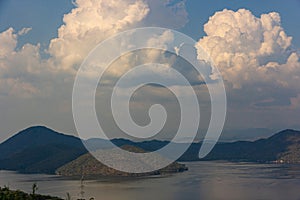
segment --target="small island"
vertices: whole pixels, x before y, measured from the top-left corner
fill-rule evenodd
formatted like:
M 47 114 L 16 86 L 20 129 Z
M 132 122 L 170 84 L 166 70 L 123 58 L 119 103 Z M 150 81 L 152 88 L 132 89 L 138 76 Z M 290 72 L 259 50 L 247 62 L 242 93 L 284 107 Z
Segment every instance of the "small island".
M 187 171 L 188 169 L 186 165 L 176 162 L 174 162 L 168 166 L 158 170 L 150 172 L 144 173 L 130 173 L 119 171 L 115 169 L 108 167 L 97 160 L 94 156 L 89 153 L 86 153 L 78 158 L 64 165 L 56 170 L 56 174 L 63 176 L 72 177 L 77 177 L 84 176 L 85 178 L 110 177 L 142 177 L 155 175 L 159 175 L 177 173 Z M 121 148 L 127 151 L 138 153 L 146 153 L 143 149 L 133 146 L 129 145 L 125 145 L 121 147 Z

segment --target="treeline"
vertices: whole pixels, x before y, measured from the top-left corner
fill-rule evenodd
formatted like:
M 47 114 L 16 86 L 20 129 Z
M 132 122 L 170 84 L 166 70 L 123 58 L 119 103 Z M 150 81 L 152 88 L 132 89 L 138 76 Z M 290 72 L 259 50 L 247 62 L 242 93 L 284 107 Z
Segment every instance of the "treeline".
M 49 196 L 50 195 L 45 195 L 35 194 L 35 190 L 33 193 L 29 194 L 19 190 L 10 190 L 9 187 L 6 186 L 2 187 L 4 188 L 0 187 L 0 200 L 62 200 L 61 198 Z
M 8 188 L 10 187 L 4 186 L 5 187 L 0 187 L 0 200 L 63 200 L 62 198 L 50 196 L 51 195 L 46 195 L 36 194 L 37 186 L 36 184 L 33 184 L 32 188 L 32 192 L 29 194 L 25 192 L 18 190 L 12 190 Z M 69 194 L 68 192 L 67 195 L 66 200 L 70 200 L 72 199 Z M 86 200 L 85 198 L 80 198 L 76 200 Z M 94 198 L 89 198 L 88 200 L 94 200 Z

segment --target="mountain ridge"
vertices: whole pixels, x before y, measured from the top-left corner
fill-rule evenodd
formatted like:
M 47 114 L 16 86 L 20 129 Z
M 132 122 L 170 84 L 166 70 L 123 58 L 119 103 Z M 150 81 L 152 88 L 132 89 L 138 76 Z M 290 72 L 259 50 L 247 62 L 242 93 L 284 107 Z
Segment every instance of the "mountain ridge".
M 6 153 L 5 151 L 6 149 L 2 146 L 9 146 L 11 151 L 12 146 L 13 147 L 18 147 L 18 150 L 22 150 L 27 147 L 31 145 L 38 144 L 42 141 L 39 140 L 42 139 L 45 144 L 53 143 L 57 143 L 57 142 L 62 144 L 66 143 L 68 138 L 69 139 L 80 140 L 80 139 L 74 136 L 61 133 L 55 131 L 45 126 L 32 126 L 20 131 L 11 137 L 1 143 L 0 144 L 0 153 L 1 151 L 0 159 L 2 155 Z M 31 140 L 27 141 L 29 133 L 32 137 L 31 136 Z M 60 138 L 62 140 L 57 140 L 57 136 L 65 136 Z M 25 144 L 24 140 L 27 140 Z
M 25 173 L 54 173 L 57 168 L 67 162 L 69 162 L 81 155 L 87 152 L 80 139 L 74 136 L 62 134 L 44 126 L 35 126 L 24 129 L 0 144 L 0 169 L 13 170 Z
M 93 151 L 100 147 L 103 148 L 108 141 L 96 139 L 84 140 L 71 135 L 66 135 L 52 130 L 44 126 L 34 126 L 21 131 L 0 144 L 0 169 L 13 170 L 25 173 L 48 173 L 53 174 L 60 167 L 74 160 L 88 152 L 82 142 L 89 146 Z M 213 150 L 202 160 L 222 160 L 235 161 L 258 162 L 300 163 L 300 132 L 292 129 L 286 129 L 266 138 L 253 141 L 240 141 L 224 143 L 217 143 Z M 124 145 L 128 145 L 135 146 L 149 152 L 157 150 L 168 144 L 170 141 L 164 141 L 154 140 L 150 141 L 136 142 L 126 139 L 119 138 L 110 140 L 117 146 L 120 147 Z M 192 143 L 188 149 L 177 161 L 199 161 L 198 153 L 202 143 Z M 176 143 L 176 145 L 181 145 L 181 143 Z

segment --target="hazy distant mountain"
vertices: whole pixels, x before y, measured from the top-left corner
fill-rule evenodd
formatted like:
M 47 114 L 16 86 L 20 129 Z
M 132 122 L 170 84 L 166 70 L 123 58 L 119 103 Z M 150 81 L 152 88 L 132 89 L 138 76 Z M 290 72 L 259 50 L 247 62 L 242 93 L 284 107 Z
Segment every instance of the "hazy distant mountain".
M 1 144 L 0 145 L 0 169 L 13 170 L 29 173 L 54 173 L 56 169 L 76 159 L 80 156 L 87 153 L 87 151 L 79 138 L 72 136 L 62 134 L 45 127 L 38 126 L 26 129 L 18 133 Z M 300 131 L 286 130 L 278 133 L 266 139 L 260 139 L 253 142 L 246 141 L 242 141 L 227 143 L 218 143 L 211 152 L 204 160 L 221 160 L 238 161 L 261 162 L 269 162 L 274 161 L 290 163 L 300 163 Z M 144 149 L 146 151 L 153 151 L 161 148 L 169 143 L 168 141 L 158 141 L 158 140 L 139 142 L 135 142 L 125 139 L 114 139 L 111 141 L 118 146 L 129 145 Z M 194 161 L 199 160 L 198 155 L 201 143 L 193 143 L 185 153 L 181 157 L 178 161 Z M 109 148 L 108 141 L 97 139 L 82 141 L 91 149 L 95 150 L 100 148 L 102 149 Z
M 239 161 L 262 162 L 278 161 L 290 163 L 300 163 L 300 131 L 290 130 L 284 130 L 266 139 L 262 139 L 251 142 L 240 141 L 236 142 L 228 143 L 221 143 L 215 146 L 213 150 L 204 160 L 222 160 Z
M 89 150 L 93 151 L 99 149 L 103 149 L 112 148 L 111 142 L 112 143 L 117 146 L 120 147 L 124 145 L 129 145 L 139 147 L 147 151 L 154 151 L 159 149 L 163 147 L 169 143 L 169 141 L 164 141 L 154 140 L 148 141 L 136 142 L 126 139 L 119 138 L 117 139 L 113 139 L 110 141 L 102 139 L 94 138 L 93 139 L 89 139 L 83 142 L 88 148 Z

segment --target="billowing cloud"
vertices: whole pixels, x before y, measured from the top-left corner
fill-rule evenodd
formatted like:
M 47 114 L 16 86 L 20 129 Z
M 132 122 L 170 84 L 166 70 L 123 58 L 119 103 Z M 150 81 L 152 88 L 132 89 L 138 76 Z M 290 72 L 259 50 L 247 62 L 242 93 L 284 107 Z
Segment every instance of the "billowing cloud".
M 141 25 L 159 25 L 167 19 L 173 19 L 176 21 L 170 22 L 165 22 L 170 25 L 175 24 L 185 24 L 187 16 L 185 12 L 184 2 L 174 3 L 170 1 L 162 1 L 122 0 L 115 0 L 111 1 L 103 0 L 99 1 L 89 0 L 76 0 L 76 7 L 69 13 L 65 15 L 63 19 L 64 23 L 58 30 L 58 37 L 51 40 L 48 51 L 53 58 L 53 62 L 57 68 L 76 72 L 78 66 L 95 45 L 112 35 L 121 31 Z M 159 20 L 151 19 L 156 17 L 159 12 L 162 16 Z M 182 18 L 183 23 L 178 20 Z
M 142 20 L 146 16 L 149 11 L 147 4 L 140 0 L 135 1 L 131 0 L 115 0 L 109 1 L 103 0 L 99 1 L 89 0 L 77 0 L 76 2 L 77 8 L 75 8 L 69 13 L 65 15 L 63 19 L 64 23 L 58 30 L 58 38 L 52 39 L 48 51 L 52 57 L 55 65 L 60 69 L 74 71 L 91 49 L 95 47 L 96 44 L 110 36 L 127 28 L 131 27 Z
M 44 91 L 44 77 L 53 84 L 65 84 L 65 81 L 72 81 L 82 61 L 93 48 L 100 42 L 116 33 L 132 28 L 140 26 L 155 25 L 159 26 L 163 23 L 168 23 L 171 27 L 176 24 L 181 26 L 185 24 L 187 20 L 187 15 L 184 1 L 178 1 L 174 2 L 169 0 L 158 1 L 146 0 L 77 0 L 73 3 L 76 7 L 63 16 L 63 24 L 59 28 L 57 37 L 50 40 L 49 48 L 41 49 L 40 45 L 25 44 L 23 47 L 17 47 L 18 37 L 27 34 L 32 28 L 24 28 L 18 31 L 10 28 L 0 34 L 0 70 L 0 81 L 6 83 L 0 88 L 6 88 L 2 94 L 12 94 L 12 92 L 7 92 L 13 90 L 8 86 L 13 84 L 15 88 L 19 88 L 20 93 L 22 86 L 25 93 L 32 93 L 38 94 L 40 89 Z M 40 51 L 45 51 L 48 55 L 43 60 Z M 124 61 L 124 67 L 131 62 L 125 56 Z M 161 19 L 157 21 L 158 12 Z M 32 86 L 30 90 L 26 89 L 30 85 Z M 58 77 L 63 81 L 57 81 Z M 168 21 L 171 17 L 173 21 Z M 20 84 L 20 88 L 15 86 Z M 13 92 L 15 95 L 19 92 Z M 20 95 L 23 96 L 31 96 L 29 95 Z M 42 83 L 37 82 L 42 81 Z
M 28 29 L 23 29 L 16 34 L 13 28 L 9 28 L 9 29 L 1 33 L 0 34 L 0 88 L 1 94 L 25 97 L 29 97 L 38 93 L 38 89 L 34 85 L 34 80 L 31 79 L 40 73 L 41 64 L 39 51 L 40 49 L 40 44 L 36 45 L 26 44 L 21 49 L 16 49 L 17 45 L 18 36 L 25 34 L 30 30 Z
M 32 28 L 17 30 L 10 28 L 0 34 L 0 108 L 14 107 L 15 111 L 7 111 L 7 115 L 1 117 L 2 124 L 18 121 L 24 126 L 31 123 L 42 122 L 62 130 L 68 129 L 73 126 L 70 100 L 71 102 L 72 85 L 76 71 L 83 60 L 95 45 L 114 34 L 134 27 L 151 26 L 162 26 L 170 28 L 178 28 L 184 26 L 188 20 L 185 8 L 185 1 L 166 0 L 75 0 L 76 7 L 63 17 L 63 24 L 59 27 L 57 37 L 51 40 L 49 46 L 44 49 L 39 45 L 26 44 L 22 47 L 18 47 L 18 37 L 28 33 Z M 236 107 L 244 108 L 241 112 L 234 115 L 229 123 L 242 124 L 246 115 L 264 125 L 266 121 L 257 119 L 258 113 L 261 114 L 257 106 L 268 106 L 272 105 L 281 106 L 274 109 L 270 112 L 264 111 L 264 116 L 273 116 L 280 110 L 285 109 L 287 104 L 290 108 L 299 110 L 300 106 L 300 75 L 299 52 L 293 49 L 292 39 L 285 31 L 281 25 L 279 14 L 274 12 L 255 17 L 249 10 L 242 9 L 237 11 L 224 10 L 213 15 L 204 27 L 207 36 L 200 39 L 196 47 L 204 49 L 210 56 L 222 74 L 228 89 L 228 102 L 234 106 L 228 109 L 237 111 Z M 162 63 L 167 63 L 188 77 L 194 83 L 197 93 L 204 101 L 206 107 L 209 100 L 206 88 L 201 85 L 201 80 L 195 71 L 189 70 L 186 62 L 178 60 L 174 55 L 166 55 L 161 51 L 149 50 L 137 55 L 133 53 L 123 56 L 115 63 L 116 68 L 111 68 L 111 76 L 119 76 L 133 66 L 156 60 Z M 162 88 L 158 90 L 149 88 L 148 92 L 153 95 L 153 99 L 146 99 L 152 103 L 157 96 L 169 105 L 173 105 L 169 97 Z M 148 43 L 170 43 L 174 38 L 167 32 L 162 35 L 152 39 Z M 183 46 L 177 48 L 177 53 L 196 51 Z M 133 103 L 145 103 L 145 94 L 141 92 L 140 98 Z M 294 117 L 292 123 L 298 123 L 297 112 L 289 110 Z M 167 69 L 158 69 L 162 76 L 169 75 Z M 26 98 L 37 97 L 32 101 L 25 101 L 15 96 Z M 19 107 L 12 106 L 12 100 L 18 101 Z M 208 75 L 212 72 L 208 68 L 204 70 L 204 75 Z M 184 87 L 174 86 L 183 91 L 182 95 L 186 95 Z M 105 106 L 102 101 L 98 101 L 100 107 Z M 27 120 L 28 113 L 32 113 L 32 117 Z M 189 54 L 196 59 L 195 53 Z M 274 123 L 282 121 L 278 118 Z M 47 98 L 38 99 L 42 96 Z M 41 56 L 42 51 L 46 52 Z M 110 125 L 111 120 L 106 124 Z
M 228 88 L 239 89 L 242 96 L 246 94 L 241 91 L 253 92 L 253 95 L 260 99 L 255 100 L 267 101 L 271 104 L 276 102 L 279 95 L 277 91 L 285 91 L 285 98 L 289 99 L 296 96 L 300 91 L 299 87 L 300 81 L 300 67 L 299 56 L 296 50 L 292 50 L 292 37 L 288 36 L 281 25 L 280 15 L 274 12 L 263 14 L 259 17 L 254 16 L 249 10 L 242 9 L 235 11 L 225 9 L 225 10 L 215 13 L 204 26 L 207 36 L 201 38 L 197 44 L 198 48 L 201 47 L 210 54 L 211 58 L 222 74 L 224 79 L 228 84 Z
M 2 58 L 10 54 L 15 49 L 17 42 L 17 36 L 14 32 L 13 28 L 10 28 L 0 34 L 0 44 L 1 42 L 0 54 L 1 58 Z

